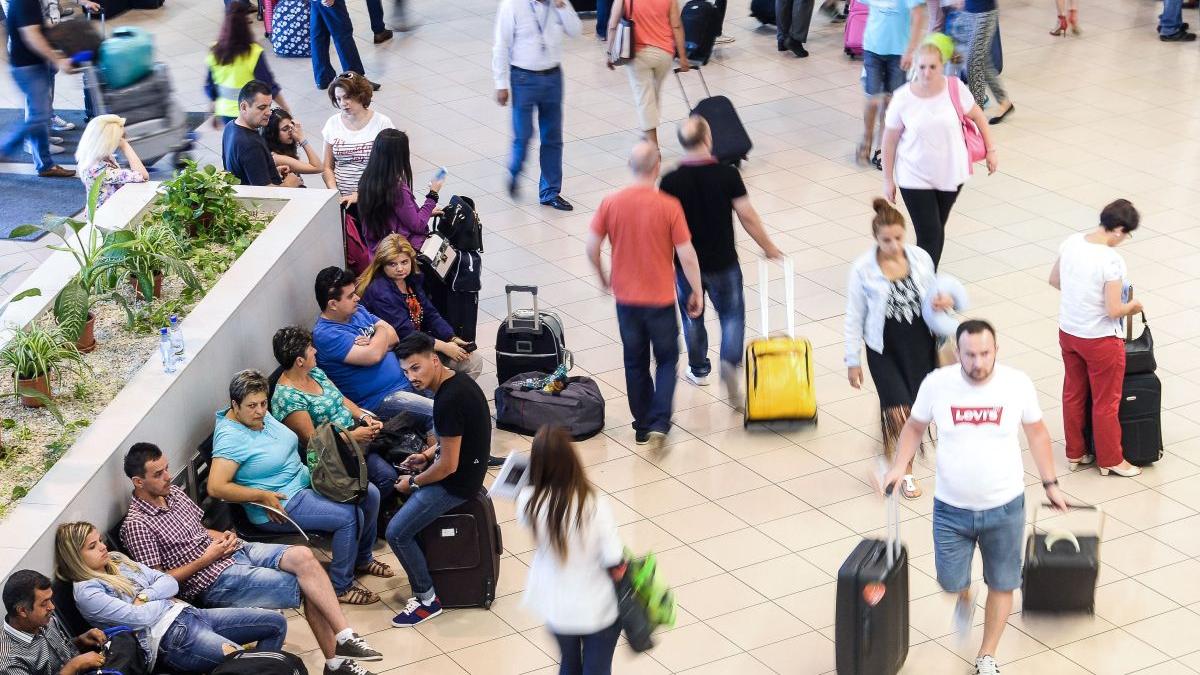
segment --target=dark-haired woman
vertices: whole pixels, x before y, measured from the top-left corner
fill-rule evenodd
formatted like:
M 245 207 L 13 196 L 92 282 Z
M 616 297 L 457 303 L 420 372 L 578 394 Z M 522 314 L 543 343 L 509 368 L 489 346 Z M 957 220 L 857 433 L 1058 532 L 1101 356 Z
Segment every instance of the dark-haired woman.
M 378 133 L 358 185 L 358 208 L 364 242 L 371 251 L 389 234 L 401 234 L 418 252 L 428 236 L 430 218 L 438 213 L 437 205 L 444 178 L 432 180 L 422 204 L 418 205 L 413 190 L 409 138 L 405 132 L 394 129 L 384 129 Z
M 849 385 L 860 389 L 864 378 L 859 355 L 865 341 L 867 362 L 879 398 L 885 454 L 890 460 L 923 378 L 937 367 L 936 342 L 922 315 L 924 298 L 935 292 L 935 273 L 932 259 L 924 249 L 905 243 L 906 225 L 903 215 L 882 198 L 873 200 L 874 217 L 871 225 L 876 244 L 856 260 L 849 275 L 847 295 L 848 303 L 844 324 L 845 356 Z M 913 500 L 921 495 L 910 462 L 901 485 L 902 496 Z M 936 310 L 950 309 L 953 302 L 949 296 L 939 295 L 931 302 Z
M 289 112 L 279 107 L 272 111 L 265 132 L 265 138 L 275 164 L 289 167 L 290 175 L 321 174 L 324 169 L 324 164 L 320 155 L 313 147 L 305 135 L 299 121 L 294 119 Z M 304 149 L 305 159 L 299 158 L 299 149 Z
M 1103 476 L 1112 473 L 1126 477 L 1138 476 L 1141 470 L 1124 460 L 1121 428 L 1118 417 L 1121 400 L 1126 357 L 1122 326 L 1125 317 L 1142 311 L 1141 301 L 1124 297 L 1127 271 L 1125 262 L 1115 248 L 1130 238 L 1139 225 L 1140 216 L 1129 200 L 1117 199 L 1102 210 L 1099 223 L 1092 231 L 1074 234 L 1060 246 L 1059 255 L 1051 271 L 1049 283 L 1060 290 L 1059 339 L 1064 366 L 1062 407 L 1067 458 L 1072 471 L 1096 461 Z M 1088 454 L 1084 432 L 1090 398 L 1091 425 L 1095 454 Z
M 518 521 L 532 530 L 536 548 L 531 564 L 524 597 L 526 607 L 542 618 L 561 648 L 559 675 L 609 675 L 620 629 L 611 569 L 622 565 L 623 548 L 607 498 L 597 493 L 588 481 L 569 433 L 561 427 L 543 426 L 534 437 L 530 457 L 530 484 L 517 498 L 516 513 Z
M 275 103 L 284 108 L 288 107 L 283 97 L 263 54 L 263 48 L 256 42 L 251 26 L 253 15 L 247 4 L 240 1 L 231 2 L 226 8 L 225 16 L 216 42 L 211 49 L 206 59 L 208 70 L 205 90 L 211 101 L 215 127 L 219 128 L 238 116 L 238 94 L 243 86 L 251 80 L 257 80 L 269 85 Z

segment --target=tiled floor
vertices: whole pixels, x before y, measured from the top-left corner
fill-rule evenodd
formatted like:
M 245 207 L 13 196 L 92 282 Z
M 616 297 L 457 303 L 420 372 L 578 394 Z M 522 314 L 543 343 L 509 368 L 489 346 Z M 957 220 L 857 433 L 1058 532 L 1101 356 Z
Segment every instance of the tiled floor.
M 807 61 L 775 53 L 773 38 L 744 16 L 745 0 L 734 0 L 725 26 L 737 43 L 721 48 L 706 71 L 713 90 L 732 97 L 756 145 L 744 172 L 755 204 L 797 267 L 798 330 L 816 344 L 820 424 L 788 433 L 746 433 L 714 388 L 679 384 L 670 455 L 653 459 L 632 443 L 612 302 L 587 271 L 582 240 L 594 206 L 626 178 L 624 164 L 634 120 L 625 74 L 607 72 L 592 38 L 571 42 L 564 66 L 568 79 L 565 195 L 580 208 L 568 215 L 537 206 L 531 179 L 516 205 L 504 193 L 504 159 L 509 141 L 507 112 L 492 101 L 489 61 L 493 0 L 410 0 L 421 28 L 380 47 L 371 46 L 362 3 L 353 0 L 359 42 L 370 76 L 385 84 L 375 104 L 412 136 L 419 184 L 440 164 L 450 168 L 446 191 L 474 196 L 486 226 L 486 277 L 479 331 L 482 353 L 490 359 L 506 283 L 539 283 L 543 303 L 561 315 L 579 371 L 598 378 L 608 399 L 608 430 L 579 446 L 595 484 L 614 498 L 623 538 L 634 551 L 656 550 L 679 598 L 679 622 L 647 656 L 618 651 L 617 673 L 824 673 L 832 671 L 835 572 L 852 545 L 883 526 L 883 507 L 866 483 L 879 449 L 876 397 L 845 384 L 840 335 L 848 261 L 869 246 L 868 201 L 879 192 L 879 173 L 857 169 L 849 160 L 859 125 L 858 65 L 842 56 L 840 28 L 817 18 Z M 1062 476 L 1062 486 L 1075 499 L 1103 504 L 1108 513 L 1096 616 L 1054 619 L 1013 614 L 1000 647 L 1003 673 L 1200 673 L 1200 368 L 1199 237 L 1195 215 L 1200 144 L 1200 56 L 1195 45 L 1162 44 L 1154 38 L 1155 2 L 1104 0 L 1083 6 L 1081 38 L 1051 39 L 1052 4 L 1016 2 L 1003 6 L 1006 81 L 1019 110 L 999 128 L 1000 174 L 975 177 L 965 189 L 950 225 L 943 269 L 967 281 L 976 314 L 999 325 L 1002 361 L 1028 371 L 1040 388 L 1060 471 L 1065 472 L 1058 401 L 1061 376 L 1055 329 L 1057 294 L 1044 282 L 1058 242 L 1069 233 L 1092 225 L 1099 206 L 1118 196 L 1130 198 L 1143 213 L 1143 226 L 1122 252 L 1153 322 L 1164 400 L 1165 458 L 1137 479 L 1101 478 L 1094 470 Z M 543 628 L 519 606 L 532 543 L 500 502 L 505 544 L 499 597 L 491 611 L 454 611 L 412 632 L 388 627 L 409 590 L 401 580 L 368 584 L 385 593 L 386 605 L 348 610 L 354 624 L 388 655 L 377 672 L 429 675 L 555 672 L 556 649 Z M 950 633 L 951 604 L 932 579 L 931 498 L 903 504 L 903 535 L 911 557 L 911 649 L 904 673 L 967 673 L 981 626 L 965 648 Z M 193 110 L 202 106 L 203 50 L 216 35 L 217 5 L 210 0 L 172 0 L 159 12 L 132 12 L 120 21 L 153 27 L 160 57 L 171 64 L 180 98 Z M 314 138 L 332 110 L 312 83 L 307 61 L 271 60 L 296 112 Z M 293 616 L 290 645 L 317 667 L 316 646 L 300 618 Z M 36 247 L 4 242 L 3 261 L 37 259 Z M 79 107 L 78 83 L 60 77 L 60 106 Z M 527 449 L 528 440 L 501 432 L 493 444 L 499 453 Z M 670 81 L 665 117 L 678 120 L 686 109 Z M 755 278 L 755 248 L 739 235 L 748 280 Z M 203 131 L 204 157 L 215 160 L 219 137 Z M 759 301 L 750 293 L 748 324 L 757 335 Z M 932 494 L 932 464 L 922 461 L 917 471 Z M 1 100 L 16 104 L 8 78 L 0 78 Z M 672 128 L 663 127 L 668 154 L 675 155 Z M 1035 474 L 1028 475 L 1031 499 L 1041 497 Z

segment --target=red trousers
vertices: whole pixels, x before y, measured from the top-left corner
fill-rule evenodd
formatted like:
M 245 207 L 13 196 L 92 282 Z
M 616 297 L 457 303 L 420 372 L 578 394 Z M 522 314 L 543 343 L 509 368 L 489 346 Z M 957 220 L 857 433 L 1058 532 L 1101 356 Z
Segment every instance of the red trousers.
M 1125 365 L 1124 341 L 1116 336 L 1088 339 L 1072 336 L 1060 330 L 1059 339 L 1065 370 L 1062 403 L 1067 459 L 1079 459 L 1088 452 L 1084 432 L 1089 406 L 1091 414 L 1091 433 L 1098 465 L 1106 468 L 1123 463 L 1122 435 L 1118 414 L 1121 399 Z

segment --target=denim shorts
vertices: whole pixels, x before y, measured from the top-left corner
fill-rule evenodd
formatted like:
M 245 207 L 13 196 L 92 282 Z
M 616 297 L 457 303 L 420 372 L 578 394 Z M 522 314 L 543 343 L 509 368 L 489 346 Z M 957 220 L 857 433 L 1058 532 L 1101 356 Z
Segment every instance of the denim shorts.
M 200 604 L 205 607 L 216 608 L 230 608 L 253 607 L 268 609 L 298 608 L 301 603 L 301 594 L 297 576 L 279 569 L 280 561 L 288 549 L 287 545 L 246 542 L 243 547 L 232 555 L 233 565 L 226 569 L 202 596 Z
M 868 51 L 863 52 L 863 61 L 865 73 L 865 91 L 868 97 L 891 93 L 907 82 L 906 72 L 901 68 L 901 55 L 881 55 Z
M 1016 590 L 1021 584 L 1021 556 L 1025 522 L 1024 515 L 1024 494 L 1008 503 L 991 509 L 976 511 L 954 507 L 934 499 L 933 528 L 937 580 L 944 591 L 953 593 L 967 590 L 971 581 L 971 567 L 975 546 L 979 546 L 983 563 L 985 582 L 989 589 L 1000 591 Z

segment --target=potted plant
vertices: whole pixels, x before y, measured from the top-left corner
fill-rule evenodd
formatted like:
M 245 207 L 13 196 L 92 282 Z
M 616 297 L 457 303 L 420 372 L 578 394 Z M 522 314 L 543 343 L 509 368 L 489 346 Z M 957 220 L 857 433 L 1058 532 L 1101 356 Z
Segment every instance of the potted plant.
M 50 376 L 67 371 L 82 375 L 90 369 L 80 353 L 59 327 L 43 327 L 31 325 L 14 331 L 9 341 L 0 352 L 0 363 L 12 371 L 14 382 L 14 392 L 26 407 L 43 407 L 53 399 Z
M 187 251 L 187 244 L 175 230 L 163 221 L 155 219 L 143 222 L 136 230 L 123 230 L 110 233 L 106 238 L 105 250 L 98 264 L 109 276 L 107 284 L 114 287 L 124 278 L 133 286 L 142 300 L 160 297 L 163 274 L 170 273 L 179 276 L 189 288 L 200 290 L 201 283 L 183 257 Z
M 164 182 L 160 189 L 162 194 L 151 214 L 172 227 L 177 232 L 192 238 L 207 238 L 230 243 L 249 228 L 249 214 L 235 199 L 233 187 L 239 182 L 236 177 L 211 165 L 201 167 L 191 160 L 186 160 L 183 168 L 170 180 Z

